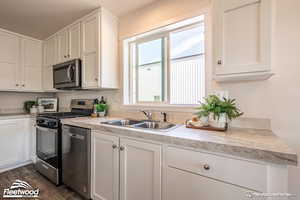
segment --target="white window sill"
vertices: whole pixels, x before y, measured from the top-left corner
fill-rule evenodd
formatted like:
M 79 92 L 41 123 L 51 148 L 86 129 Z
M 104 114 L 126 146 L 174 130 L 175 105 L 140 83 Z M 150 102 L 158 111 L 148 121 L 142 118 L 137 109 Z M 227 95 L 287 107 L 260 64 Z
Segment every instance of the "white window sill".
M 152 104 L 124 104 L 120 106 L 122 107 L 121 108 L 129 110 L 139 110 L 137 111 L 144 110 L 156 111 L 173 112 L 178 112 L 193 113 L 197 111 L 196 108 L 200 106 L 201 105 L 176 105 Z

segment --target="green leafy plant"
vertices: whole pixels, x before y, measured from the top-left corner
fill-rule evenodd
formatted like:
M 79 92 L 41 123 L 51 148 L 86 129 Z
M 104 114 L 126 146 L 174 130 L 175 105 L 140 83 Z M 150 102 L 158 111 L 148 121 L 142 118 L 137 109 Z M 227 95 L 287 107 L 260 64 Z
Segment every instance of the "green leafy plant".
M 226 114 L 226 115 L 230 121 L 231 120 L 240 116 L 244 114 L 237 108 L 235 101 L 237 100 L 233 99 L 226 98 L 220 99 L 218 96 L 214 95 L 209 95 L 206 99 L 205 97 L 205 102 L 200 104 L 202 105 L 196 109 L 200 110 L 195 114 L 199 117 L 206 117 L 210 115 L 208 114 L 212 114 L 214 119 L 219 119 L 222 114 Z
M 108 110 L 108 105 L 106 104 L 97 104 L 96 107 L 97 112 L 103 112 Z

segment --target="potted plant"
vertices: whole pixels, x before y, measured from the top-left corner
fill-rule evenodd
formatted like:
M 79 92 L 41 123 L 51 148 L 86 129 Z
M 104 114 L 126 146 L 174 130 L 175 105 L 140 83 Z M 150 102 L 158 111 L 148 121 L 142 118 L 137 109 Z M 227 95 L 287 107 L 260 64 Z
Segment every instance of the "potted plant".
M 201 121 L 201 118 L 206 117 L 208 118 L 210 115 L 210 122 L 209 122 L 212 126 L 220 128 L 226 128 L 228 124 L 228 120 L 231 120 L 240 116 L 243 114 L 236 105 L 235 100 L 235 99 L 224 98 L 222 99 L 215 95 L 210 95 L 206 98 L 205 99 L 205 103 L 201 103 L 201 106 L 197 109 L 200 111 L 196 113 L 200 119 Z
M 98 112 L 100 117 L 104 117 L 106 114 L 108 109 L 108 105 L 106 104 L 97 104 L 96 106 L 97 114 Z

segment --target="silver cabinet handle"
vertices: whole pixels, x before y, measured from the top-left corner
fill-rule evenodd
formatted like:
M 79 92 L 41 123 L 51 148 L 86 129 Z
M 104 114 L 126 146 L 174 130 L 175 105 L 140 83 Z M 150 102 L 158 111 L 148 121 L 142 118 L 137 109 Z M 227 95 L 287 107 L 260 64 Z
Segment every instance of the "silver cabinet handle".
M 210 166 L 208 164 L 204 164 L 203 167 L 204 170 L 210 170 Z
M 122 151 L 126 148 L 122 146 L 121 146 L 120 149 L 120 151 Z
M 113 144 L 112 147 L 114 149 L 118 148 L 117 147 L 117 145 Z

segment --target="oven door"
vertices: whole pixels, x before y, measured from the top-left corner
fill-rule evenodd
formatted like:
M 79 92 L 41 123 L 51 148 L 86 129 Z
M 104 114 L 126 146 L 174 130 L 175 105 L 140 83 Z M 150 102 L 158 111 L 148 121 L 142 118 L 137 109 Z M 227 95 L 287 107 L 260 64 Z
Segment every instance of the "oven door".
M 58 154 L 58 129 L 53 129 L 37 126 L 36 131 L 36 149 L 37 157 L 45 162 L 55 168 L 58 168 L 59 155 Z
M 57 89 L 78 88 L 82 87 L 81 86 L 81 70 L 80 63 L 81 63 L 79 59 L 75 59 L 75 60 L 70 61 L 56 65 L 53 66 L 53 75 L 54 87 Z

